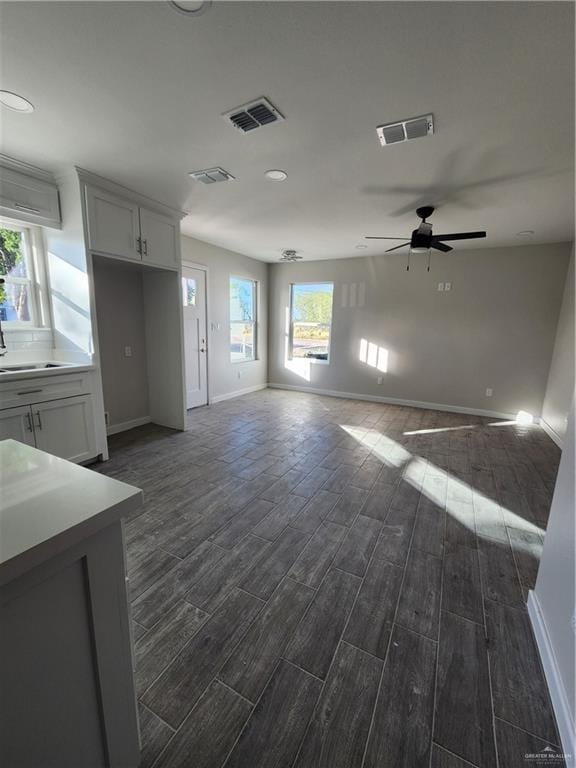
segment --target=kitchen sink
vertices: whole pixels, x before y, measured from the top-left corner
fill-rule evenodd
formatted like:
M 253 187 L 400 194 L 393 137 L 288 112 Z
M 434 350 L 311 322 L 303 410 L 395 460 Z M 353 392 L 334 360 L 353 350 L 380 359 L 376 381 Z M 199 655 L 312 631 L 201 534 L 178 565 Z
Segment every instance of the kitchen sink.
M 0 368 L 0 373 L 7 373 L 27 371 L 65 367 L 70 364 L 62 363 L 53 363 L 50 362 L 46 363 L 33 363 L 18 365 L 10 365 Z

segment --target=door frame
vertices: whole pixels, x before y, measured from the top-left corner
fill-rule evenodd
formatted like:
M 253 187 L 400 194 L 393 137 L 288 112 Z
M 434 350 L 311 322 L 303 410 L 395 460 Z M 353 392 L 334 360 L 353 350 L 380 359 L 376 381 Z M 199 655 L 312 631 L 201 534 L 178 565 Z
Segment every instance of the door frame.
M 208 289 L 209 281 L 209 267 L 199 263 L 183 259 L 182 262 L 182 268 L 189 268 L 199 270 L 205 272 L 205 298 L 206 346 L 206 373 L 207 395 L 207 401 L 206 406 L 212 403 L 210 382 L 211 384 L 210 367 L 211 343 L 211 329 L 209 323 L 210 314 L 209 309 L 209 293 Z M 185 340 L 183 332 L 183 339 Z

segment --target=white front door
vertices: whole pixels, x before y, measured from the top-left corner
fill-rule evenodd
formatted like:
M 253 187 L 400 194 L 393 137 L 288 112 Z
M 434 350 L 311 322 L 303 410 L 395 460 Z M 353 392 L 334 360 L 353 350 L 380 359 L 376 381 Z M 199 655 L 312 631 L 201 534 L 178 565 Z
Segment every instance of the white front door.
M 186 387 L 186 400 L 188 409 L 207 404 L 207 345 L 206 322 L 206 272 L 199 269 L 183 266 L 182 275 L 182 289 L 184 332 Z

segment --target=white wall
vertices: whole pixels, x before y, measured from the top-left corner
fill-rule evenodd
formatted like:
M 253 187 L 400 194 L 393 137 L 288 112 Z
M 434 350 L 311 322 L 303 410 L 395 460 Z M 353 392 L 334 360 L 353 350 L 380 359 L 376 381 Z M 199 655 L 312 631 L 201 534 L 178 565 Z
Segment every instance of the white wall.
M 208 337 L 209 394 L 211 400 L 218 399 L 253 388 L 267 386 L 268 320 L 267 316 L 268 302 L 268 265 L 240 254 L 187 237 L 182 235 L 181 242 L 182 258 L 184 262 L 191 262 L 208 267 L 208 291 L 209 313 Z M 258 281 L 259 288 L 258 339 L 258 360 L 244 363 L 230 363 L 229 310 L 229 276 L 245 277 Z
M 49 279 L 55 350 L 60 358 L 84 362 L 91 358 L 94 349 L 90 309 L 90 291 L 87 256 L 85 247 L 82 215 L 80 186 L 76 173 L 72 172 L 58 180 L 63 226 L 62 230 L 44 229 L 47 253 L 47 267 Z
M 129 265 L 117 260 L 94 256 L 93 260 L 94 278 L 100 359 L 105 410 L 109 413 L 109 427 L 147 417 L 149 413 L 148 384 L 142 270 L 137 266 Z M 123 350 L 128 345 L 132 350 L 132 357 L 126 357 Z
M 564 749 L 574 757 L 567 763 L 573 766 L 576 747 L 575 728 L 576 715 L 575 704 L 576 605 L 575 586 L 575 536 L 575 413 L 573 401 L 565 437 L 565 443 L 558 472 L 535 590 L 530 596 L 529 608 L 542 660 L 552 697 Z
M 542 417 L 547 426 L 553 433 L 557 442 L 561 445 L 566 430 L 567 418 L 574 391 L 575 341 L 575 272 L 574 243 L 572 249 L 572 255 L 566 280 L 555 340 L 554 348 L 543 406 Z
M 269 381 L 274 384 L 322 389 L 338 392 L 392 398 L 510 414 L 523 410 L 540 417 L 570 254 L 570 243 L 475 250 L 456 250 L 448 254 L 434 253 L 430 272 L 426 271 L 425 257 L 414 257 L 407 273 L 405 256 L 394 253 L 382 256 L 270 266 L 270 318 Z M 335 285 L 331 356 L 330 365 L 312 364 L 295 368 L 285 360 L 286 319 L 290 281 L 333 281 Z M 358 359 L 361 338 L 388 350 L 388 370 L 384 374 Z M 343 284 L 364 285 L 365 299 L 364 306 L 343 306 Z M 437 292 L 437 283 L 452 282 L 451 292 Z M 485 389 L 493 388 L 493 397 L 486 397 Z M 383 377 L 383 384 L 377 384 L 378 375 Z

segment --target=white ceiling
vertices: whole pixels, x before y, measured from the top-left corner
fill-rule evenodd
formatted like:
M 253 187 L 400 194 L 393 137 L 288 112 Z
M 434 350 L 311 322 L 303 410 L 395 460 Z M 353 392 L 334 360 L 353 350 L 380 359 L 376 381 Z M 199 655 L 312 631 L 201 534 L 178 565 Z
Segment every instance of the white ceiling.
M 0 87 L 23 95 L 37 106 L 32 116 L 2 110 L 2 152 L 59 173 L 74 163 L 185 211 L 184 233 L 262 259 L 275 261 L 283 248 L 296 248 L 307 259 L 377 254 L 396 243 L 371 243 L 367 252 L 354 249 L 365 235 L 407 235 L 417 222 L 412 210 L 424 203 L 439 206 L 433 218 L 436 232 L 487 229 L 488 237 L 458 247 L 487 247 L 518 244 L 517 231 L 535 230 L 534 243 L 574 239 L 574 24 L 572 3 L 485 2 L 217 2 L 201 17 L 188 19 L 161 2 L 2 3 Z M 242 136 L 220 114 L 265 94 L 284 114 L 287 121 Z M 377 125 L 430 112 L 435 115 L 436 135 L 381 149 L 374 131 Z M 238 180 L 210 186 L 192 183 L 187 171 L 221 165 Z M 264 179 L 268 168 L 283 168 L 290 176 L 283 184 Z

